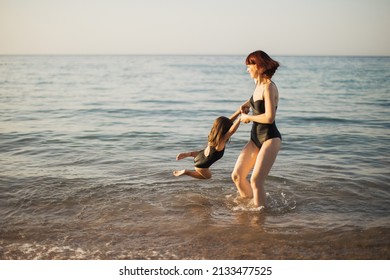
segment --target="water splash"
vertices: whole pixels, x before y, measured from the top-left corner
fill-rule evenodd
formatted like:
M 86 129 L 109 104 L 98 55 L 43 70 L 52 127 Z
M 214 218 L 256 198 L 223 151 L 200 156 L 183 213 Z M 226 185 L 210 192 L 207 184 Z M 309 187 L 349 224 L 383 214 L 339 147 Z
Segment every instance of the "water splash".
M 267 203 L 268 207 L 267 208 L 271 213 L 280 214 L 284 214 L 296 209 L 296 202 L 293 196 L 282 191 L 280 194 L 275 194 L 271 195 L 267 192 Z
M 240 198 L 242 197 L 231 195 L 226 195 L 227 202 L 227 206 L 234 212 L 256 212 L 261 213 L 265 212 L 277 214 L 282 214 L 290 212 L 296 208 L 296 202 L 293 196 L 289 194 L 283 193 L 285 192 L 280 192 L 280 194 L 271 194 L 267 192 L 266 195 L 267 207 L 262 206 L 258 207 L 255 206 L 252 199 Z

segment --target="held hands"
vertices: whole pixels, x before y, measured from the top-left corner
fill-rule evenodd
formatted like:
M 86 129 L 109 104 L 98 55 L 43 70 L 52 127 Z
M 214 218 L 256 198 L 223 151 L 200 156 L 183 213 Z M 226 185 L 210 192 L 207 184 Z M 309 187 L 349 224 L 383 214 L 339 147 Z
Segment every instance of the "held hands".
M 250 106 L 246 104 L 244 104 L 239 107 L 241 108 L 239 108 L 242 114 L 248 114 L 250 109 Z
M 234 119 L 237 118 L 241 113 L 241 116 L 237 120 L 245 123 L 249 123 L 250 122 L 249 115 L 246 115 L 249 113 L 250 109 L 250 105 L 247 103 L 245 103 L 239 107 L 237 111 L 236 111 L 230 119 Z M 233 117 L 234 115 L 234 118 L 231 118 Z
M 240 108 L 241 113 L 240 120 L 241 122 L 245 123 L 249 123 L 250 121 L 248 113 L 249 113 L 250 109 L 250 105 L 247 103 L 246 103 L 240 106 Z
M 250 117 L 248 114 L 244 113 L 242 115 L 241 113 L 240 120 L 241 122 L 245 123 L 249 123 L 250 121 L 249 117 Z

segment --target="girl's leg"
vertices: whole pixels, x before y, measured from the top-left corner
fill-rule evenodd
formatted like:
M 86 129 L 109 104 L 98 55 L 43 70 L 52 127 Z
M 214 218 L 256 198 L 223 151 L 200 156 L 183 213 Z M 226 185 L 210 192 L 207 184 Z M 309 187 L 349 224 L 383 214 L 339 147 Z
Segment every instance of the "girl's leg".
M 173 173 L 174 176 L 178 176 L 187 175 L 194 178 L 201 179 L 209 179 L 213 176 L 208 168 L 195 168 L 195 171 L 189 170 L 185 170 L 187 169 L 175 171 Z
M 211 173 L 209 169 L 207 168 L 195 168 L 195 171 L 189 170 L 186 169 L 173 171 L 173 175 L 178 177 L 179 176 L 186 175 L 199 179 L 210 179 L 211 177 Z M 185 158 L 188 157 L 194 157 L 194 158 L 202 151 L 193 151 L 191 152 L 187 152 L 178 154 L 176 158 L 176 160 L 180 160 Z
M 257 157 L 256 163 L 251 177 L 251 186 L 253 194 L 254 203 L 256 207 L 262 206 L 266 206 L 266 194 L 264 186 L 265 179 L 266 179 L 274 163 L 281 146 L 281 140 L 278 138 L 274 138 L 268 140 L 264 142 Z
M 236 162 L 234 169 L 232 173 L 232 179 L 236 186 L 239 192 L 241 197 L 252 198 L 253 194 L 251 186 L 248 180 L 247 181 L 247 176 L 255 164 L 257 155 L 260 149 L 255 145 L 253 141 L 249 141 L 243 149 L 240 154 Z

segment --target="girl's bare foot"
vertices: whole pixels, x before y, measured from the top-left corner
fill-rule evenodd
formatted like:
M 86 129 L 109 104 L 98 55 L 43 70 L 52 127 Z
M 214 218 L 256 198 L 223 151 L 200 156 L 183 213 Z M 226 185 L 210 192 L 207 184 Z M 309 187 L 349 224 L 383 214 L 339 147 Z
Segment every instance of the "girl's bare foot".
M 185 171 L 186 170 L 175 170 L 177 171 L 173 171 L 173 175 L 177 177 L 183 175 L 184 175 Z

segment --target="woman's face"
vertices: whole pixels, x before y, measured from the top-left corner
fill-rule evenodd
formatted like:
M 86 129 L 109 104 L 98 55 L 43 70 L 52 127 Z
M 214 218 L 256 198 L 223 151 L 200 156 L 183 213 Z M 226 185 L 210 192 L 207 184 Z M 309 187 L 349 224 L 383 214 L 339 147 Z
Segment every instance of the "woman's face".
M 248 65 L 247 66 L 247 72 L 250 74 L 251 78 L 256 79 L 259 77 L 259 72 L 256 64 L 250 64 Z

